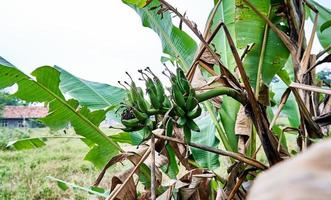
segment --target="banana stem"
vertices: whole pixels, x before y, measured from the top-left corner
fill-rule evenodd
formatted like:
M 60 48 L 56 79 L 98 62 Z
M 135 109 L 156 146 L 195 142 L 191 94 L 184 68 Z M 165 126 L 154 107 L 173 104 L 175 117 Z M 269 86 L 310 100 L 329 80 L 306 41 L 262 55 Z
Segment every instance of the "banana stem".
M 217 96 L 224 95 L 230 96 L 231 97 L 239 102 L 244 105 L 246 104 L 246 100 L 244 96 L 239 92 L 238 91 L 231 88 L 225 87 L 221 87 L 213 89 L 210 90 L 196 95 L 198 101 L 201 102 L 208 100 Z

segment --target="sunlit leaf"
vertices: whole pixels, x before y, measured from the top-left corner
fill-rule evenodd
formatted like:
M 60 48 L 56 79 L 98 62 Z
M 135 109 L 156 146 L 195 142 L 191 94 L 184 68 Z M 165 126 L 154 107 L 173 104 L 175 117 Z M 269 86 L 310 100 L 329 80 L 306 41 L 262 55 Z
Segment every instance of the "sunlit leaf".
M 125 94 L 126 94 L 124 90 L 118 87 L 112 86 L 111 85 L 94 82 L 89 81 L 78 78 L 65 70 L 55 65 L 55 69 L 60 70 L 60 88 L 63 93 L 69 95 L 79 101 L 80 105 L 86 106 L 91 109 L 105 109 L 112 106 L 117 106 L 124 98 Z
M 26 75 L 16 68 L 12 66 L 2 65 L 7 63 L 2 61 L 0 64 L 0 75 L 2 78 L 0 82 L 0 89 L 16 84 L 18 85 L 18 91 L 13 95 L 23 100 L 30 102 L 43 102 L 47 104 L 49 108 L 49 114 L 40 120 L 52 129 L 58 129 L 66 127 L 70 123 L 73 127 L 76 133 L 86 138 L 96 144 L 112 150 L 114 153 L 119 151 L 120 147 L 114 142 L 98 128 L 99 124 L 105 117 L 105 111 L 101 110 L 92 112 L 86 107 L 79 107 L 79 102 L 73 99 L 66 100 L 59 88 L 60 78 L 60 72 L 52 67 L 46 66 L 38 68 L 31 73 L 35 78 L 35 80 Z
M 23 139 L 12 141 L 10 141 L 7 145 L 7 147 L 13 147 L 17 150 L 25 150 L 37 148 L 40 148 L 46 145 L 46 143 L 40 138 L 25 138 L 27 139 Z

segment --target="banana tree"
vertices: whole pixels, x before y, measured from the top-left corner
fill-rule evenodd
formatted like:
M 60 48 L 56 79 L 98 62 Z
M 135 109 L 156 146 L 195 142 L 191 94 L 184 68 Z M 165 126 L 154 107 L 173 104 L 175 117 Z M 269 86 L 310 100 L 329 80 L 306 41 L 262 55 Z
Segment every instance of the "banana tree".
M 140 15 L 143 25 L 155 31 L 161 40 L 164 56 L 161 60 L 165 66 L 164 73 L 169 79 L 171 86 L 167 92 L 163 84 L 150 68 L 138 70 L 145 83 L 145 91 L 137 85 L 128 73 L 129 84 L 125 79 L 119 82 L 121 87 L 117 87 L 85 80 L 76 77 L 59 67 L 44 66 L 36 69 L 31 76 L 25 74 L 4 59 L 0 59 L 0 88 L 4 88 L 17 84 L 18 89 L 14 96 L 29 102 L 44 102 L 49 108 L 49 115 L 40 120 L 52 129 L 61 129 L 70 123 L 79 137 L 90 149 L 85 158 L 90 161 L 101 171 L 92 187 L 81 187 L 53 178 L 65 189 L 72 187 L 85 190 L 108 199 L 241 199 L 245 197 L 247 190 L 242 184 L 252 179 L 262 171 L 294 155 L 289 150 L 286 139 L 288 130 L 298 138 L 297 150 L 308 148 L 310 144 L 325 136 L 330 110 L 330 89 L 315 77 L 315 66 L 330 60 L 328 54 L 330 41 L 329 28 L 330 10 L 313 1 L 253 0 L 223 0 L 215 1 L 202 35 L 196 24 L 165 0 L 123 0 Z M 111 187 L 98 193 L 95 189 L 102 180 L 107 168 L 128 159 L 132 165 L 129 169 L 113 177 Z M 19 141 L 13 141 L 9 145 L 19 149 L 40 148 L 46 145 L 42 138 L 31 138 Z M 109 115 L 120 123 L 110 128 L 118 130 L 115 134 L 107 134 L 99 128 L 100 123 Z M 325 49 L 317 55 L 311 53 L 315 31 Z M 311 37 L 306 40 L 304 22 L 308 12 L 314 23 Z M 200 41 L 196 41 L 180 28 L 185 24 Z M 180 19 L 180 27 L 173 26 L 172 21 L 174 15 Z M 138 190 L 134 181 L 140 181 L 144 186 L 142 190 Z M 129 143 L 133 148 L 126 148 L 120 143 Z M 278 121 L 279 116 L 287 120 Z M 225 177 L 220 171 L 227 171 Z M 163 180 L 171 180 L 165 184 Z

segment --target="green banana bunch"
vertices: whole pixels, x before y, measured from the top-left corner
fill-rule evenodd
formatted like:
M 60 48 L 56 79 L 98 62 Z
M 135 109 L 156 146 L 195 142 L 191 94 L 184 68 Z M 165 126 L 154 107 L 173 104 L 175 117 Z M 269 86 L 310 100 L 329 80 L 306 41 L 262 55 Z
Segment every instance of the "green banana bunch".
M 195 90 L 191 86 L 184 73 L 180 68 L 176 68 L 176 75 L 174 74 L 168 69 L 167 70 L 170 74 L 169 78 L 171 82 L 171 95 L 174 106 L 174 110 L 176 117 L 176 122 L 178 126 L 183 128 L 184 135 L 186 140 L 190 142 L 191 132 L 192 130 L 196 132 L 200 132 L 198 125 L 194 121 L 194 119 L 201 115 L 202 110 L 196 97 Z M 168 119 L 166 126 L 166 133 L 169 134 L 171 133 L 173 128 L 172 119 Z
M 136 86 L 136 85 L 131 76 L 126 72 L 126 73 L 129 77 L 131 79 L 131 83 L 130 84 L 124 81 L 124 83 L 129 87 L 127 87 L 119 82 L 124 88 L 126 88 L 127 93 L 127 97 L 124 102 L 121 103 L 124 108 L 124 109 L 121 115 L 121 122 L 124 126 L 123 130 L 131 132 L 140 130 L 146 127 L 153 128 L 154 124 L 151 120 L 150 117 L 149 113 L 151 105 L 145 100 L 144 93 L 142 89 L 142 88 Z
M 146 67 L 144 71 L 142 70 L 138 70 L 138 71 L 142 76 L 142 80 L 146 81 L 145 82 L 146 88 L 147 95 L 148 94 L 152 109 L 154 110 L 154 113 L 157 112 L 160 114 L 164 114 L 170 107 L 171 106 L 170 101 L 166 95 L 165 92 L 163 85 L 157 76 L 153 73 L 149 67 Z M 153 77 L 151 79 L 150 75 L 151 76 Z
M 150 101 L 147 101 L 144 94 L 143 89 L 137 86 L 130 75 L 126 72 L 130 79 L 132 83 L 128 83 L 124 81 L 125 85 L 120 82 L 118 83 L 126 89 L 127 93 L 127 97 L 124 102 L 122 102 L 123 111 L 121 115 L 121 121 L 124 126 L 123 130 L 128 131 L 137 131 L 143 129 L 144 132 L 148 133 L 156 127 L 156 116 L 161 115 L 167 112 L 171 105 L 169 98 L 165 94 L 163 86 L 160 80 L 153 73 L 149 68 L 145 68 L 145 72 L 142 70 L 138 70 L 146 84 L 146 92 L 148 96 Z M 151 74 L 153 78 L 150 77 Z
M 137 70 L 141 75 L 142 79 L 145 83 L 147 93 L 149 101 L 146 100 L 142 88 L 138 87 L 128 73 L 126 74 L 131 78 L 131 83 L 124 82 L 127 86 L 120 84 L 127 89 L 127 97 L 124 103 L 122 102 L 124 109 L 121 116 L 121 122 L 126 127 L 122 130 L 129 131 L 137 131 L 143 129 L 144 132 L 149 134 L 155 129 L 160 118 L 163 118 L 162 124 L 165 129 L 168 136 L 171 136 L 174 128 L 174 122 L 179 127 L 183 128 L 184 135 L 186 140 L 190 142 L 191 131 L 199 132 L 200 130 L 198 126 L 194 121 L 194 119 L 200 116 L 202 111 L 194 89 L 192 88 L 183 71 L 179 68 L 176 69 L 176 74 L 172 73 L 168 68 L 166 68 L 170 75 L 169 77 L 164 71 L 163 73 L 171 80 L 170 99 L 166 96 L 164 88 L 158 77 L 148 67 L 144 70 Z

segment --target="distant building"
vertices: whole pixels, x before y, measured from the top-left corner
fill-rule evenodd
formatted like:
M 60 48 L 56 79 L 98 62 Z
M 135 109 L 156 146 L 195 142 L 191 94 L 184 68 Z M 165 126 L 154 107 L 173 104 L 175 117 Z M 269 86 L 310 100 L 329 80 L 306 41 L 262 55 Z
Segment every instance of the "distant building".
M 41 127 L 43 126 L 39 121 L 38 123 L 37 119 L 42 118 L 46 116 L 48 112 L 48 108 L 47 107 L 37 106 L 4 106 L 3 110 L 0 115 L 0 126 L 3 127 L 14 128 L 25 127 L 32 128 Z

